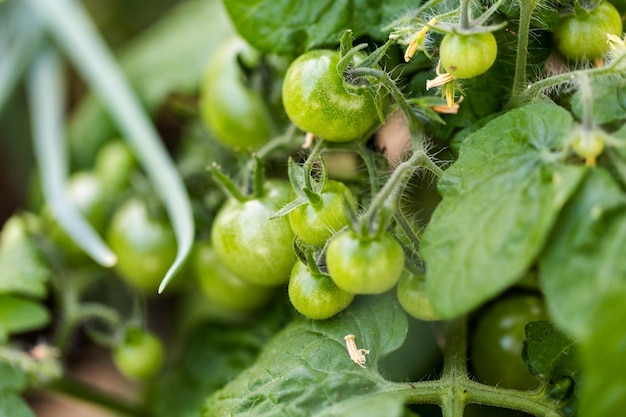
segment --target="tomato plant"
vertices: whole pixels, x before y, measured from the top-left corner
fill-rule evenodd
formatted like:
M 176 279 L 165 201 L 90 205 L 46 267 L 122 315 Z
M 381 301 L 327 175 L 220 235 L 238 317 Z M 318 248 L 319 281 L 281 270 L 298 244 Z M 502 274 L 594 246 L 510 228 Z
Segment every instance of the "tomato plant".
M 274 219 L 268 219 L 279 208 L 290 200 L 292 193 L 289 183 L 274 180 L 266 183 L 261 196 L 244 201 L 239 201 L 234 198 L 228 200 L 217 215 L 211 230 L 211 241 L 219 260 L 242 279 L 252 284 L 270 286 L 279 285 L 287 282 L 292 267 L 296 259 L 292 247 L 294 235 L 287 218 L 283 217 Z
M 123 279 L 131 285 L 147 293 L 155 293 L 161 280 L 164 276 L 175 256 L 176 244 L 173 232 L 168 224 L 151 213 L 145 201 L 134 198 L 125 202 L 113 216 L 107 234 L 107 240 L 118 256 L 117 270 Z
M 330 180 L 324 186 L 321 192 L 319 201 L 311 202 L 304 204 L 289 212 L 288 217 L 291 227 L 297 237 L 307 244 L 314 246 L 323 246 L 330 237 L 349 223 L 349 210 L 354 208 L 354 199 L 348 187 L 341 182 Z
M 208 127 L 214 131 L 217 138 L 228 146 L 238 149 L 256 148 L 268 141 L 275 129 L 275 123 L 260 85 L 254 86 L 242 65 L 246 58 L 253 59 L 256 52 L 242 40 L 235 38 L 224 43 L 214 55 L 208 65 L 204 75 L 200 98 L 200 106 L 202 117 Z
M 532 376 L 527 366 L 522 359 L 522 351 L 525 338 L 525 327 L 528 323 L 547 319 L 547 314 L 542 300 L 535 295 L 514 295 L 506 298 L 489 307 L 481 313 L 471 338 L 471 346 L 472 368 L 478 380 L 493 385 L 500 385 L 506 388 L 525 389 L 537 388 L 539 381 Z
M 258 308 L 268 303 L 275 293 L 273 288 L 248 283 L 229 270 L 217 257 L 209 242 L 198 242 L 192 254 L 192 271 L 204 296 L 212 303 L 227 311 L 232 310 L 236 312 L 247 312 Z
M 126 376 L 131 379 L 144 380 L 154 377 L 160 370 L 163 364 L 164 358 L 164 349 L 162 343 L 155 334 L 148 331 L 137 328 L 131 328 L 126 330 L 120 343 L 113 349 L 113 360 L 120 371 Z
M 441 64 L 446 71 L 455 77 L 461 79 L 473 78 L 486 72 L 494 64 L 497 54 L 497 45 L 495 37 L 492 32 L 480 32 L 482 33 L 468 34 L 447 33 L 444 37 L 439 48 Z
M 340 289 L 355 294 L 377 294 L 382 293 L 390 289 L 397 283 L 404 268 L 404 254 L 401 246 L 392 236 L 386 233 L 382 233 L 374 237 L 362 236 L 351 230 L 347 230 L 335 236 L 328 246 L 326 254 L 326 262 L 330 276 Z
M 379 119 L 374 99 L 369 91 L 356 92 L 349 89 L 343 75 L 337 68 L 340 58 L 339 52 L 324 50 L 314 50 L 306 53 L 297 58 L 289 67 L 285 76 L 282 93 L 285 110 L 291 121 L 301 129 L 331 142 L 342 142 L 362 138 L 372 131 L 375 126 L 379 124 Z
M 622 415 L 626 405 L 626 291 L 624 245 L 626 233 L 626 81 L 626 41 L 619 13 L 607 1 L 429 1 L 347 2 L 270 0 L 89 2 L 28 0 L 1 2 L 0 13 L 0 185 L 0 415 L 19 417 L 46 416 L 46 399 L 61 395 L 104 408 L 106 413 L 134 416 L 429 416 L 456 417 L 502 413 L 539 417 L 610 417 Z M 121 397 L 97 387 L 110 373 L 89 371 L 96 360 L 135 379 L 133 395 Z M 40 187 L 43 204 L 31 203 L 24 195 L 29 183 Z
M 354 295 L 338 288 L 329 276 L 317 272 L 313 272 L 309 267 L 301 262 L 297 262 L 292 270 L 288 287 L 289 299 L 296 310 L 305 316 L 313 319 L 320 320 L 330 318 L 346 308 L 354 299 Z
M 560 20 L 554 32 L 556 46 L 565 57 L 577 61 L 584 59 L 591 60 L 598 60 L 610 50 L 607 40 L 607 35 L 621 36 L 623 27 L 621 15 L 610 2 L 604 1 L 589 11 L 585 10 L 566 16 Z

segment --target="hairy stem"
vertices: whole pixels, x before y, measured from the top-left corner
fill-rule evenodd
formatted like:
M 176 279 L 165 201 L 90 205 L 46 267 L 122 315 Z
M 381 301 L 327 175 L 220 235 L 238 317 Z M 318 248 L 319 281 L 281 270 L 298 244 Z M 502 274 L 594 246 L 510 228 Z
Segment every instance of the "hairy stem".
M 527 87 L 527 72 L 528 44 L 532 14 L 537 4 L 537 0 L 521 0 L 520 5 L 520 20 L 518 28 L 518 40 L 512 95 L 507 107 L 515 107 L 523 104 L 523 97 Z

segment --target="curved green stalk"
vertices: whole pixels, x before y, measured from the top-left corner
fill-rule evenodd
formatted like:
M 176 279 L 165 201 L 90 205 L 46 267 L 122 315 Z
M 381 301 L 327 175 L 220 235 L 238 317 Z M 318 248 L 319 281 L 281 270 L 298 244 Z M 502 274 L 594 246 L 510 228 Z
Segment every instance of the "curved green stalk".
M 72 239 L 78 244 L 95 260 L 104 266 L 113 266 L 117 260 L 115 255 L 81 214 L 69 198 L 65 187 L 67 176 L 67 158 L 63 141 L 63 113 L 65 108 L 61 62 L 57 54 L 52 49 L 45 49 L 38 54 L 28 79 L 29 102 L 35 155 L 40 171 L 43 193 L 55 218 Z
M 151 181 L 164 202 L 174 229 L 178 244 L 178 252 L 173 264 L 166 274 L 159 288 L 160 294 L 182 266 L 192 247 L 194 236 L 194 226 L 191 206 L 187 192 L 175 166 L 168 155 L 154 127 L 129 86 L 115 60 L 79 2 L 68 0 L 27 0 L 33 12 L 40 15 L 47 29 L 73 61 L 75 65 L 110 113 L 124 136 L 129 142 Z
M 8 9 L 7 13 L 1 16 L 3 21 L 0 22 L 0 54 L 3 57 L 0 60 L 0 113 L 5 104 L 27 66 L 35 54 L 42 40 L 42 33 L 40 25 L 33 21 L 32 16 L 27 15 L 24 5 L 20 2 L 13 2 L 2 6 Z

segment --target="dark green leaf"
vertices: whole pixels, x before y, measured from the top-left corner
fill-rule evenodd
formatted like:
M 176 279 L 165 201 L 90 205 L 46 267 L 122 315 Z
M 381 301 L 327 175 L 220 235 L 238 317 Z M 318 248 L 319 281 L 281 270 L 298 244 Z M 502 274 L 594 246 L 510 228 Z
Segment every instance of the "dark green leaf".
M 341 37 L 345 30 L 352 29 L 355 39 L 367 35 L 377 40 L 384 40 L 389 35 L 381 29 L 407 10 L 420 4 L 413 1 L 405 0 L 322 0 L 306 2 L 300 2 L 293 0 L 230 0 L 225 2 L 226 8 L 238 32 L 252 45 L 262 51 L 283 54 L 298 54 L 310 49 L 339 44 Z M 289 16 L 288 22 L 284 17 Z
M 14 216 L 6 222 L 2 230 L 0 241 L 0 293 L 16 293 L 32 297 L 43 298 L 47 293 L 45 284 L 49 276 L 49 271 L 40 258 L 36 247 L 25 229 L 25 218 Z
M 540 261 L 540 284 L 545 294 L 547 304 L 552 318 L 556 325 L 578 340 L 587 340 L 596 330 L 598 323 L 594 322 L 589 313 L 602 305 L 605 297 L 614 292 L 626 291 L 626 257 L 623 252 L 626 247 L 626 215 L 623 211 L 626 199 L 619 187 L 608 173 L 600 168 L 592 170 L 583 185 L 564 209 L 560 220 L 553 230 L 552 236 Z
M 205 323 L 197 326 L 192 330 L 190 338 L 183 348 L 182 354 L 159 380 L 149 389 L 147 402 L 151 417 L 197 417 L 207 396 L 216 391 L 246 368 L 252 365 L 262 347 L 281 329 L 292 316 L 291 311 L 286 309 L 288 302 L 286 301 L 254 317 L 253 321 L 234 326 L 215 323 Z
M 526 333 L 526 339 L 524 347 L 524 357 L 532 373 L 539 378 L 543 380 L 557 380 L 563 377 L 570 377 L 574 380 L 579 371 L 580 365 L 578 361 L 578 354 L 573 340 L 566 336 L 558 330 L 548 321 L 538 321 L 527 324 L 525 329 Z
M 0 392 L 0 417 L 35 417 L 35 415 L 32 411 L 20 397 L 12 393 Z
M 384 380 L 376 369 L 378 360 L 400 347 L 405 339 L 407 330 L 407 319 L 393 296 L 362 297 L 349 308 L 332 319 L 321 321 L 314 321 L 301 318 L 295 321 L 277 336 L 265 347 L 255 365 L 240 374 L 236 379 L 209 398 L 205 406 L 203 415 L 207 417 L 252 415 L 256 417 L 285 416 L 319 417 L 340 416 L 401 416 L 404 397 L 393 391 L 394 385 Z M 357 348 L 370 350 L 364 369 L 354 362 L 349 357 L 344 338 L 347 334 L 354 334 Z M 370 410 L 362 401 L 372 406 Z
M 592 113 L 593 121 L 599 125 L 620 120 L 626 119 L 626 77 L 621 74 L 614 74 L 590 79 L 590 86 L 593 96 L 593 104 Z M 572 106 L 573 112 L 579 119 L 583 119 L 583 110 L 581 98 L 581 93 L 577 92 L 572 98 Z
M 7 391 L 16 392 L 23 390 L 26 386 L 27 381 L 26 376 L 20 369 L 10 364 L 11 363 L 0 362 L 0 394 Z
M 581 343 L 581 357 L 583 365 L 584 378 L 581 385 L 579 417 L 611 417 L 623 415 L 626 408 L 626 356 L 626 332 L 624 324 L 626 320 L 626 291 L 623 287 L 620 291 L 615 291 L 603 298 L 601 303 L 592 311 L 587 311 L 589 318 L 594 324 L 594 330 L 587 340 Z
M 44 326 L 49 322 L 50 318 L 48 310 L 36 302 L 13 296 L 4 294 L 0 294 L 0 340 L 13 333 L 18 333 L 38 329 Z
M 445 171 L 438 184 L 443 200 L 436 209 L 423 237 L 422 253 L 427 265 L 427 286 L 434 308 L 443 318 L 451 318 L 467 312 L 506 289 L 523 276 L 542 248 L 560 211 L 587 172 L 582 167 L 561 165 L 555 155 L 570 132 L 573 124 L 571 117 L 564 109 L 551 104 L 533 104 L 509 112 L 495 119 L 468 137 L 462 144 L 458 161 Z

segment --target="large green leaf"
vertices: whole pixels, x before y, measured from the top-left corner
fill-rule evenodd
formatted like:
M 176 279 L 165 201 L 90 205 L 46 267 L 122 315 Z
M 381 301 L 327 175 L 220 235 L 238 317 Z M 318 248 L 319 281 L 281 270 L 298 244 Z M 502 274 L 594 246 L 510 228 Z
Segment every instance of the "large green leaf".
M 20 397 L 15 394 L 6 392 L 0 392 L 0 417 L 35 417 L 35 414 L 33 412 Z
M 377 40 L 385 40 L 388 35 L 381 29 L 405 12 L 419 5 L 420 1 L 400 0 L 322 0 L 304 2 L 295 0 L 224 0 L 225 6 L 238 32 L 252 45 L 261 51 L 283 54 L 299 54 L 306 50 L 332 45 L 337 45 L 343 32 L 348 29 L 352 30 L 355 37 L 368 35 Z
M 555 155 L 572 129 L 572 118 L 565 109 L 549 104 L 533 104 L 509 112 L 495 119 L 463 141 L 458 161 L 445 171 L 438 184 L 443 200 L 435 211 L 423 237 L 422 253 L 427 265 L 427 286 L 434 308 L 443 318 L 451 318 L 470 311 L 515 283 L 528 269 L 543 246 L 561 209 L 584 177 L 585 168 L 558 163 Z
M 165 374 L 150 387 L 146 401 L 150 417 L 197 417 L 206 398 L 234 378 L 242 371 L 253 364 L 261 348 L 282 328 L 293 315 L 287 300 L 254 316 L 254 319 L 237 325 L 208 322 L 194 326 L 188 341 L 184 344 L 181 353 L 172 363 Z
M 579 340 L 587 340 L 595 331 L 598 324 L 592 320 L 590 313 L 603 304 L 604 297 L 614 292 L 626 291 L 626 257 L 623 252 L 626 247 L 626 215 L 623 211 L 626 199 L 619 187 L 608 173 L 600 168 L 592 170 L 581 188 L 567 206 L 554 229 L 552 237 L 540 261 L 540 284 L 544 292 L 551 317 L 558 326 Z
M 594 324 L 594 332 L 585 342 L 581 343 L 581 354 L 583 365 L 584 378 L 581 385 L 579 405 L 579 417 L 611 417 L 624 415 L 626 408 L 626 357 L 626 330 L 624 324 L 626 320 L 626 292 L 623 288 L 606 296 L 594 311 L 587 311 Z
M 47 292 L 45 285 L 49 277 L 49 271 L 40 258 L 32 239 L 28 236 L 25 223 L 26 219 L 15 215 L 4 224 L 0 240 L 0 293 L 16 293 L 32 297 L 40 298 L 45 296 Z
M 314 321 L 302 318 L 297 319 L 267 345 L 254 366 L 241 373 L 238 377 L 208 399 L 204 409 L 204 417 L 234 416 L 277 417 L 289 416 L 316 417 L 380 416 L 401 417 L 403 410 L 404 396 L 395 391 L 394 385 L 384 380 L 377 370 L 377 361 L 401 346 L 406 336 L 407 328 L 406 316 L 394 298 L 389 296 L 375 297 L 361 297 L 349 308 L 332 319 L 321 321 Z M 364 369 L 354 362 L 349 357 L 344 338 L 347 334 L 353 334 L 358 348 L 370 350 Z
M 19 368 L 9 363 L 3 362 L 0 361 L 0 375 L 3 377 L 0 377 L 0 393 L 6 391 L 10 391 L 14 392 L 23 390 L 26 386 L 27 381 L 26 376 Z

